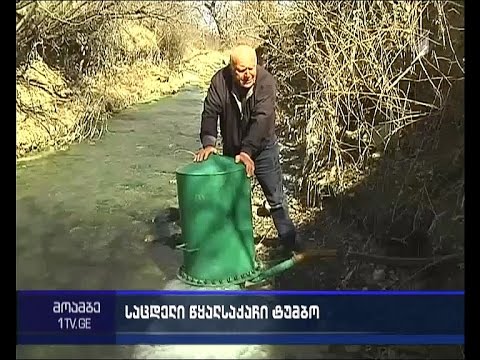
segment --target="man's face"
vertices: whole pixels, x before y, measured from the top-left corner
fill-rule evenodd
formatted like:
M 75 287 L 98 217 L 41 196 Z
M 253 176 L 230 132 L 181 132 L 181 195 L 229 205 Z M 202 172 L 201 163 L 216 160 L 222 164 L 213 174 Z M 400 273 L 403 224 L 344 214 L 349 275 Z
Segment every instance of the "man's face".
M 256 78 L 256 63 L 255 58 L 251 59 L 238 59 L 233 65 L 233 70 L 234 78 L 237 84 L 244 88 L 249 88 L 254 85 Z

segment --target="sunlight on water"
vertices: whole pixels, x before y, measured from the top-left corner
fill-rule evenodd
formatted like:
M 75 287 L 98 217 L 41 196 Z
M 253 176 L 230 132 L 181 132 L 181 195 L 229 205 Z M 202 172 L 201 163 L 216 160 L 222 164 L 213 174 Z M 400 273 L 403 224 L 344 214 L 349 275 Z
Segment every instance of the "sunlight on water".
M 134 358 L 141 359 L 201 359 L 223 359 L 227 358 L 234 359 L 263 359 L 270 358 L 268 346 L 260 345 L 173 345 L 151 346 L 144 345 L 137 346 L 134 352 Z M 171 280 L 165 286 L 164 290 L 206 290 L 203 288 L 190 286 L 181 282 L 180 280 Z
M 334 354 L 330 354 L 328 346 L 286 346 L 264 345 L 164 345 L 158 346 L 143 345 L 136 346 L 132 356 L 137 359 L 224 359 L 283 359 L 287 358 L 300 359 L 306 359 L 339 358 Z M 208 290 L 213 290 L 210 288 L 195 287 L 185 284 L 179 280 L 175 279 L 167 282 L 164 288 L 166 290 L 191 290 L 195 291 Z M 232 290 L 239 289 L 233 287 L 229 289 L 216 289 L 219 290 Z M 348 358 L 348 354 L 343 354 L 342 358 Z

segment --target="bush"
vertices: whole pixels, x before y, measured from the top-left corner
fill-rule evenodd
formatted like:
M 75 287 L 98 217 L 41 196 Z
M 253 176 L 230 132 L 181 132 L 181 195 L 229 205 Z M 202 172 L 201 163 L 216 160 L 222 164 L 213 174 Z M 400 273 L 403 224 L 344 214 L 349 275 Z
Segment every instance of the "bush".
M 164 80 L 163 63 L 168 63 L 171 68 L 178 64 L 184 54 L 187 43 L 196 44 L 193 40 L 184 38 L 192 9 L 183 2 L 132 1 L 17 1 L 16 11 L 17 17 L 16 29 L 17 45 L 17 156 L 23 156 L 30 152 L 67 143 L 100 137 L 106 127 L 107 114 L 145 98 L 150 99 L 153 93 L 168 92 L 168 86 L 160 89 L 150 79 Z M 150 83 L 141 83 L 144 78 Z
M 418 2 L 386 1 L 355 2 L 345 1 L 311 2 L 295 2 L 286 18 L 271 26 L 264 38 L 262 49 L 266 62 L 265 66 L 277 77 L 279 86 L 279 113 L 285 139 L 299 147 L 303 163 L 301 188 L 312 194 L 339 193 L 360 179 L 367 170 L 373 155 L 389 149 L 395 138 L 412 125 L 442 111 L 453 82 L 463 75 L 463 7 L 457 3 L 445 1 Z
M 178 65 L 185 55 L 186 45 L 182 32 L 177 29 L 168 29 L 168 31 L 164 26 L 163 30 L 166 30 L 161 34 L 157 44 L 159 53 L 160 59 L 167 61 L 170 67 L 175 67 L 173 66 Z

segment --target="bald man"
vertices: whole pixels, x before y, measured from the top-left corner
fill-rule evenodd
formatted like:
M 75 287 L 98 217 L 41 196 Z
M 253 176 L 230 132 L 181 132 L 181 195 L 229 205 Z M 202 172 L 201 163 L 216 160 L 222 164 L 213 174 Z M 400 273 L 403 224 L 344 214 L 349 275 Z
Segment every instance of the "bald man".
M 279 148 L 275 131 L 275 117 L 276 83 L 272 75 L 265 69 L 257 64 L 256 50 L 248 46 L 242 45 L 234 48 L 231 53 L 230 64 L 219 70 L 213 77 L 207 93 L 201 118 L 200 139 L 203 147 L 196 153 L 194 161 L 202 161 L 207 159 L 212 153 L 216 153 L 217 129 L 218 119 L 220 123 L 220 130 L 223 141 L 223 155 L 233 157 L 237 163 L 242 162 L 245 166 L 248 177 L 255 175 L 261 187 L 270 206 L 270 212 L 279 235 L 279 239 L 286 253 L 303 251 L 302 242 L 297 237 L 295 227 L 289 216 L 284 194 L 282 174 L 279 157 Z

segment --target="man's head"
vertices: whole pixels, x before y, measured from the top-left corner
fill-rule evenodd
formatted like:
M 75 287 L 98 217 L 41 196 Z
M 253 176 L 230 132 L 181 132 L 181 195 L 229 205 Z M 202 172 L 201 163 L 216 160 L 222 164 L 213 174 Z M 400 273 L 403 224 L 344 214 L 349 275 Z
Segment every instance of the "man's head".
M 239 86 L 247 89 L 254 85 L 256 78 L 256 72 L 257 58 L 255 50 L 251 47 L 246 45 L 240 45 L 231 50 L 230 61 L 230 65 L 232 69 L 233 77 L 235 81 Z

